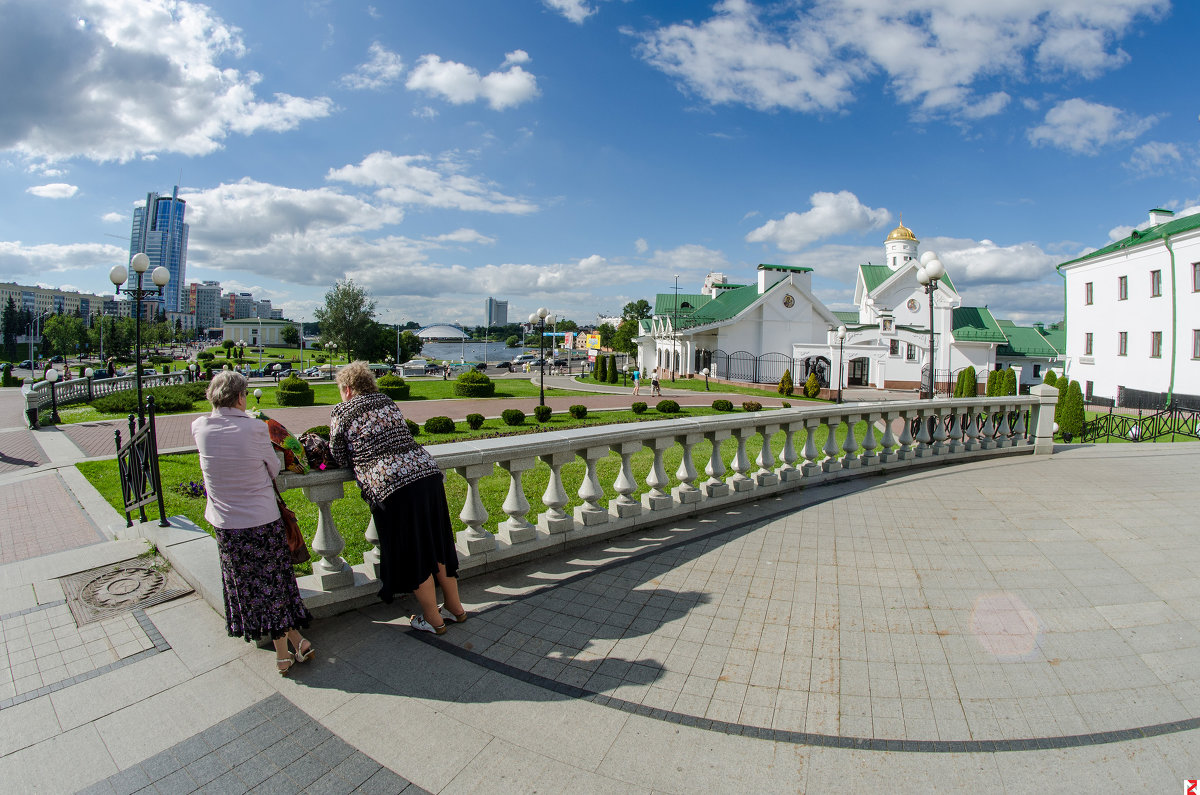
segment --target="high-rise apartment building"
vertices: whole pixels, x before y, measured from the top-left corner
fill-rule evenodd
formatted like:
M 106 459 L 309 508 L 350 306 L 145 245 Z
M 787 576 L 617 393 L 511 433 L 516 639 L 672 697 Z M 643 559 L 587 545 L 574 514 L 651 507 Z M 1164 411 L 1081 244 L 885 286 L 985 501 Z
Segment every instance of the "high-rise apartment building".
M 270 299 L 261 299 L 254 302 L 254 312 L 253 316 L 259 318 L 270 319 L 272 312 L 272 304 Z
M 219 282 L 213 281 L 206 281 L 202 283 L 193 283 L 189 285 L 188 300 L 188 308 L 196 317 L 195 323 L 198 328 L 208 329 L 221 327 L 221 287 Z
M 485 316 L 487 325 L 492 326 L 502 326 L 508 323 L 507 316 L 508 304 L 507 300 L 498 300 L 490 297 L 486 300 L 485 309 Z
M 178 198 L 178 186 L 174 186 L 171 197 L 165 197 L 153 192 L 148 192 L 145 207 L 135 207 L 134 212 L 130 246 L 130 257 L 139 252 L 145 252 L 150 260 L 150 271 L 159 266 L 167 267 L 171 278 L 164 290 L 163 304 L 166 311 L 185 311 L 188 294 L 185 278 L 188 225 L 185 221 L 185 202 Z

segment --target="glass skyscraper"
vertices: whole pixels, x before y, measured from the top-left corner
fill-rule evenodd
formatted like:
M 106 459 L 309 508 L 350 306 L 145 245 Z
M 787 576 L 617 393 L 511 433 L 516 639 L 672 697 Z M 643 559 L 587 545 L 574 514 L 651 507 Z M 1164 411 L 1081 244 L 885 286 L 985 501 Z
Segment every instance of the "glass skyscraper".
M 148 277 L 155 267 L 165 266 L 170 274 L 170 280 L 164 290 L 163 307 L 165 311 L 188 312 L 188 288 L 185 280 L 188 225 L 185 221 L 185 201 L 178 198 L 178 186 L 175 186 L 170 197 L 161 196 L 157 193 L 148 193 L 145 206 L 134 209 L 130 248 L 130 257 L 143 251 L 150 258 L 150 268 L 143 277 L 143 286 L 153 286 Z M 131 279 L 136 280 L 136 275 L 131 273 Z

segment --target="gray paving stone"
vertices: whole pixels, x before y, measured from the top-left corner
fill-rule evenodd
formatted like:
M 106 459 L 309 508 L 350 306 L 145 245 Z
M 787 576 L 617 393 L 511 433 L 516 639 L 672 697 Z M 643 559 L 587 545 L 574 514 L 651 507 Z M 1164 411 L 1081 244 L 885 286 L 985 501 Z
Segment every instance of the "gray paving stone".
M 364 795 L 391 795 L 395 793 L 416 793 L 410 788 L 414 785 L 387 768 L 381 768 L 355 791 Z
M 281 768 L 263 754 L 259 754 L 234 767 L 233 771 L 242 782 L 249 788 L 255 787 L 267 779 L 280 774 Z
M 232 769 L 226 760 L 216 752 L 211 752 L 189 764 L 184 768 L 199 787 L 205 785 Z
M 334 768 L 333 772 L 351 784 L 356 787 L 363 783 L 380 770 L 381 765 L 377 762 L 359 751 L 355 751 Z

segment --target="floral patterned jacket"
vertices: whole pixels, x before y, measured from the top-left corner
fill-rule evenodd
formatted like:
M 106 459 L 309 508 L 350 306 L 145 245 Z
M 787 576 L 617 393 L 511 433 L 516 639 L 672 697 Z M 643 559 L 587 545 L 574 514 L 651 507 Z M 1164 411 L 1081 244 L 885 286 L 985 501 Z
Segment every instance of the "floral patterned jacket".
M 332 452 L 339 465 L 352 467 L 364 498 L 373 506 L 379 506 L 395 491 L 418 480 L 435 474 L 441 477 L 441 470 L 433 457 L 413 437 L 406 424 L 402 413 L 391 398 L 380 392 L 356 396 L 334 407 L 330 416 L 330 436 Z

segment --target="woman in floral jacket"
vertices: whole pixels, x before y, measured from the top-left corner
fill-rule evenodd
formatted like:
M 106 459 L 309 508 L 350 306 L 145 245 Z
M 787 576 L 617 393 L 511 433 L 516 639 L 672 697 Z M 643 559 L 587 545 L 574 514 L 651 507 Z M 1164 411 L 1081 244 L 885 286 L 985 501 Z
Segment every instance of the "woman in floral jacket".
M 336 378 L 343 402 L 331 410 L 330 435 L 333 456 L 340 465 L 353 467 L 355 477 L 374 517 L 380 548 L 380 598 L 389 604 L 396 593 L 413 592 L 423 614 L 411 617 L 412 628 L 442 635 L 448 623 L 461 623 L 467 616 L 459 598 L 456 576 L 458 564 L 441 471 L 433 457 L 413 438 L 399 409 L 391 398 L 379 392 L 373 375 L 365 362 L 357 361 L 339 370 Z M 435 579 L 444 594 L 444 605 L 437 605 Z

